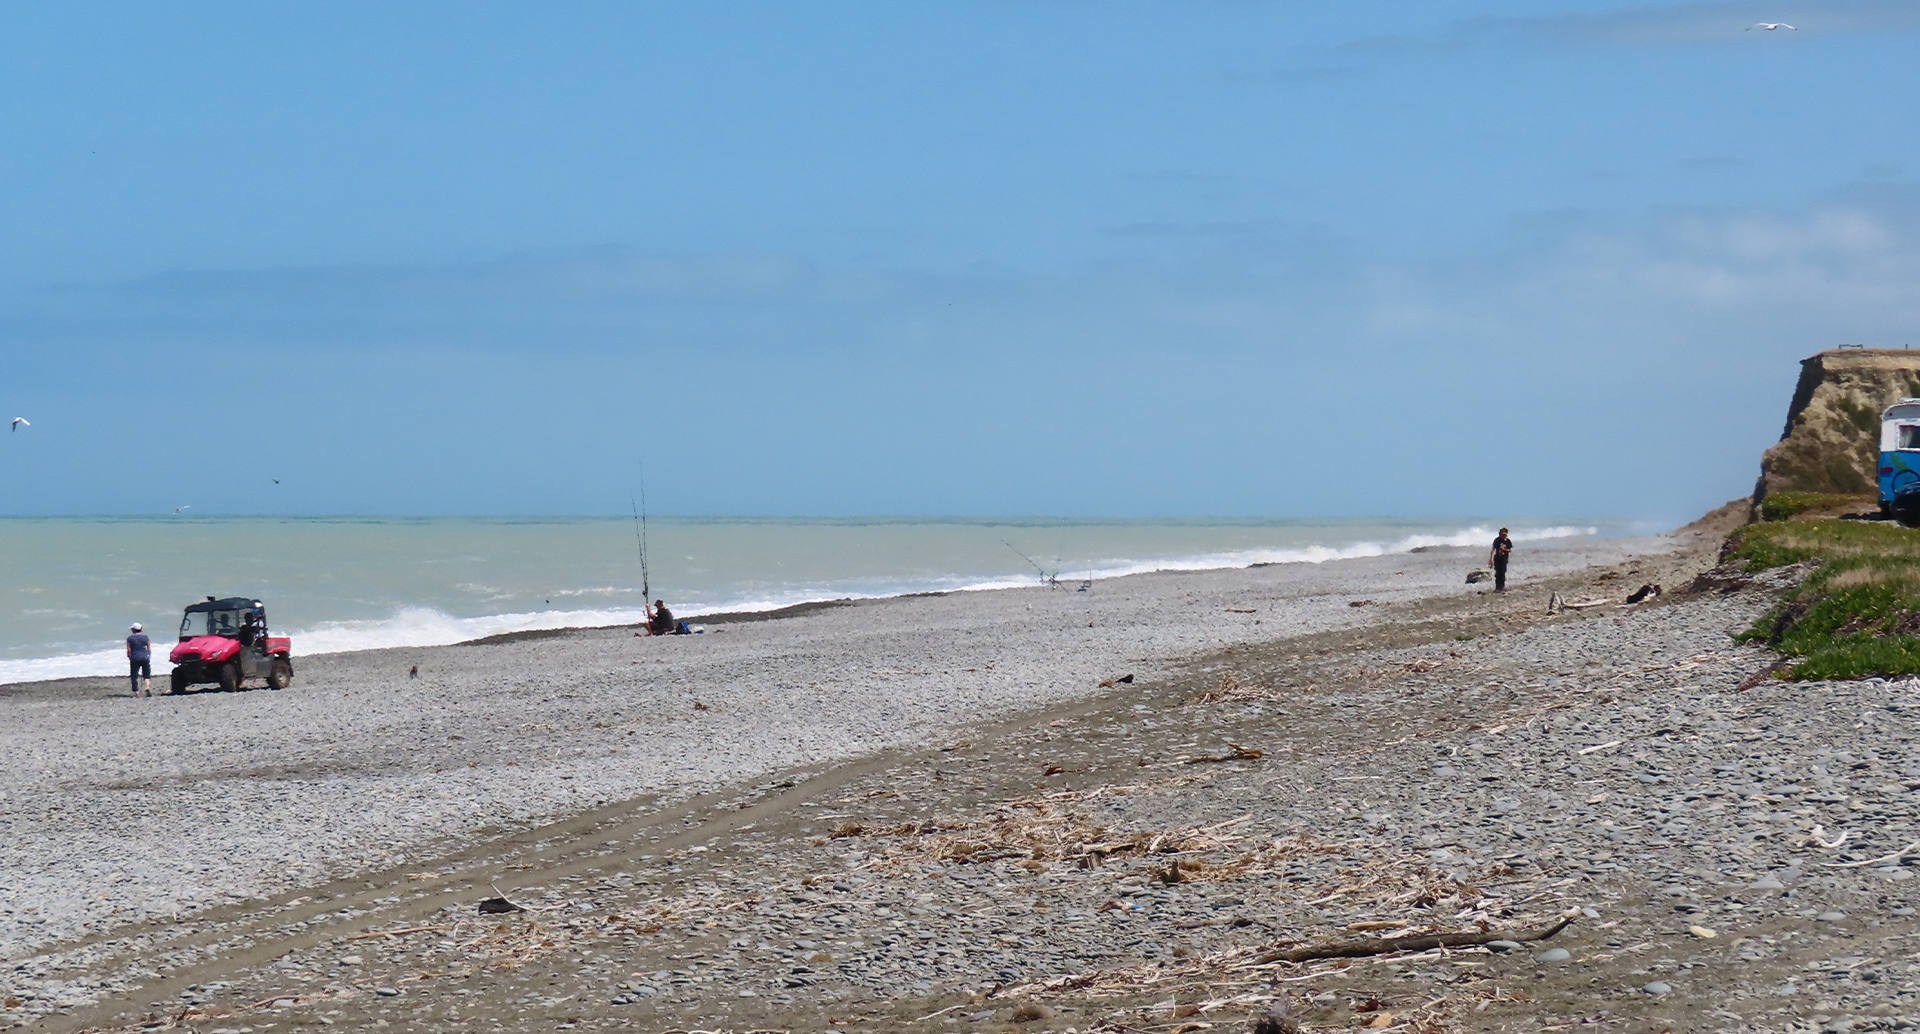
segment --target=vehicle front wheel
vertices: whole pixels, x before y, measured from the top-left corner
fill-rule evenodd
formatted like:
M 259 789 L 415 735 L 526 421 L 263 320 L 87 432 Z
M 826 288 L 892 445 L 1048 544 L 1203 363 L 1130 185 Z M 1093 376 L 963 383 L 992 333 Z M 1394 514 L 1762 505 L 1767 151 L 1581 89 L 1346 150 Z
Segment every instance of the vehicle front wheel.
M 281 690 L 287 688 L 293 680 L 293 670 L 291 664 L 287 660 L 281 659 L 273 662 L 268 677 L 268 685 L 275 690 Z
M 240 676 L 237 664 L 230 663 L 220 666 L 218 672 L 218 682 L 221 690 L 225 692 L 232 692 L 238 690 L 240 683 Z
M 183 673 L 177 671 L 170 674 L 170 693 L 176 695 L 185 693 L 189 684 L 186 679 Z

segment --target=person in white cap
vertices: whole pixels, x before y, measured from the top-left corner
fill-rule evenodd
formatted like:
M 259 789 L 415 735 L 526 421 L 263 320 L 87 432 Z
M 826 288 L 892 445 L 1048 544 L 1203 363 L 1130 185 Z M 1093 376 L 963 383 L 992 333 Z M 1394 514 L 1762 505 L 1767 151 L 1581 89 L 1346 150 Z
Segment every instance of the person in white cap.
M 126 651 L 130 664 L 130 679 L 132 695 L 138 697 L 144 695 L 151 698 L 151 639 L 143 632 L 141 623 L 135 622 L 130 627 L 131 634 L 126 638 Z

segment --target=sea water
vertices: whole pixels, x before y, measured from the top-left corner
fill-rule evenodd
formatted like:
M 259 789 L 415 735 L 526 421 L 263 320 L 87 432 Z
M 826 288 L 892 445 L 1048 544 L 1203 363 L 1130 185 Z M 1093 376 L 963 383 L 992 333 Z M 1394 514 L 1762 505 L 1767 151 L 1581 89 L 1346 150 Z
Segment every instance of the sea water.
M 1033 585 L 1048 577 L 1075 585 L 1149 570 L 1217 568 L 1377 555 L 1439 545 L 1486 545 L 1495 534 L 1493 522 L 1456 519 L 1074 521 L 1045 519 L 652 517 L 642 530 L 629 518 L 169 517 L 0 518 L 0 682 L 124 673 L 123 638 L 131 621 L 143 622 L 156 645 L 155 671 L 162 672 L 185 605 L 209 597 L 247 596 L 263 601 L 274 634 L 291 634 L 296 656 L 367 648 L 436 645 L 529 629 L 637 623 L 644 607 L 642 539 L 646 557 L 644 586 L 681 616 L 776 608 L 806 601 Z M 1629 532 L 1617 521 L 1508 521 L 1519 541 Z

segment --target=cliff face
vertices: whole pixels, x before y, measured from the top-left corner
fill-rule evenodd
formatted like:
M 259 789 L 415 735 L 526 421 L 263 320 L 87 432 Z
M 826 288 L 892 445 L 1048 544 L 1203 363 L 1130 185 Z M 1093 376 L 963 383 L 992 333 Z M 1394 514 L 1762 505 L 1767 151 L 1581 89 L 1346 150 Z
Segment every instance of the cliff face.
M 1802 361 L 1802 367 L 1781 440 L 1763 453 L 1756 501 L 1775 491 L 1806 491 L 1847 494 L 1875 493 L 1880 413 L 1903 397 L 1920 397 L 1920 351 L 1847 349 L 1826 351 Z

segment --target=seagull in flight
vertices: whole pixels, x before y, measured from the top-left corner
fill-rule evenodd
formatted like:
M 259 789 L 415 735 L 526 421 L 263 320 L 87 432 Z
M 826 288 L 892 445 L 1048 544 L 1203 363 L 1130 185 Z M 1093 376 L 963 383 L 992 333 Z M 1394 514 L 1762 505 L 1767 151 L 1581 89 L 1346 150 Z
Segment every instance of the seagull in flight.
M 180 514 L 183 510 L 192 508 L 190 505 L 184 505 L 176 508 L 173 512 L 176 514 Z
M 281 483 L 280 479 L 274 478 L 270 480 L 276 485 Z
M 1751 31 L 1756 28 L 1771 32 L 1783 28 L 1791 30 L 1797 29 L 1796 27 L 1785 23 L 1770 23 L 1762 22 L 1748 27 L 1747 31 Z
M 11 423 L 11 430 L 16 431 L 23 426 L 31 427 L 31 422 L 23 417 L 14 417 Z

